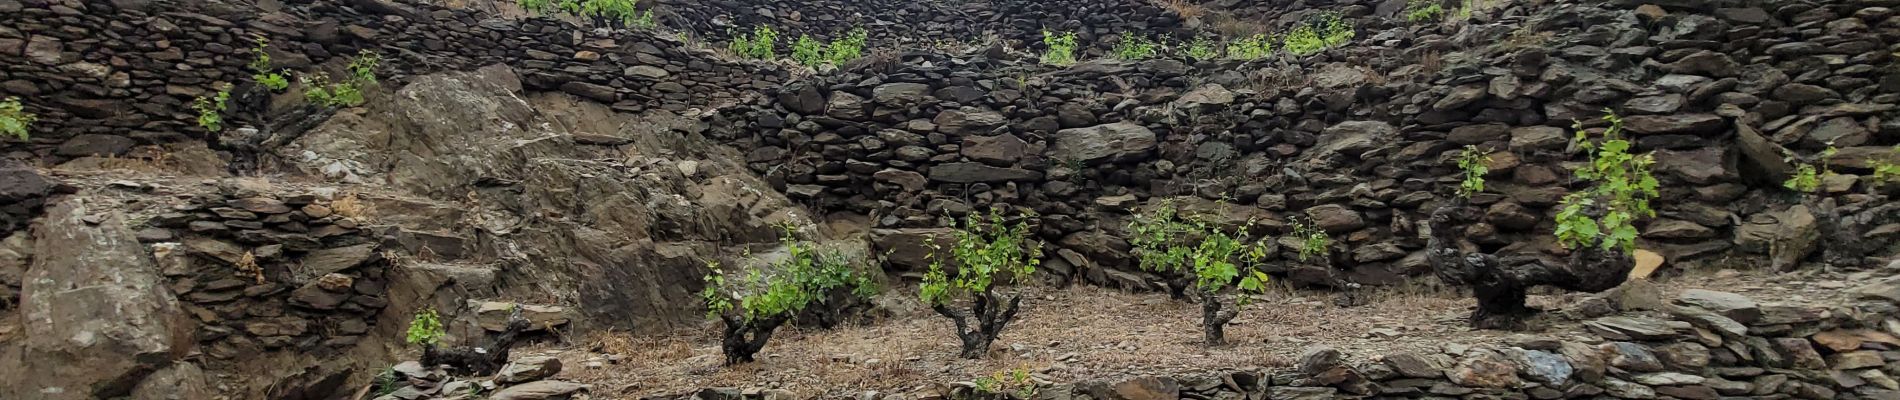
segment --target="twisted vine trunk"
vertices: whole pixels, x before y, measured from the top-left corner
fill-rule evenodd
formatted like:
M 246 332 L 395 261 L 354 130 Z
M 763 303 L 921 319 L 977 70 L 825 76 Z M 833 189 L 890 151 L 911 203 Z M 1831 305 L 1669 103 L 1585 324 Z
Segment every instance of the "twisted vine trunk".
M 1226 307 L 1221 300 L 1216 292 L 1205 290 L 1196 290 L 1202 302 L 1203 319 L 1202 323 L 1205 336 L 1205 346 L 1217 346 L 1224 345 L 1224 327 L 1237 317 L 1239 306 Z
M 1455 236 L 1457 227 L 1475 218 L 1474 212 L 1465 208 L 1464 201 L 1435 209 L 1429 222 L 1431 231 L 1428 241 L 1428 259 L 1438 277 L 1448 285 L 1462 285 L 1471 287 L 1478 304 L 1468 320 L 1472 327 L 1480 329 L 1516 329 L 1524 319 L 1538 311 L 1525 305 L 1528 289 L 1538 286 L 1552 286 L 1571 291 L 1584 292 L 1600 292 L 1620 285 L 1635 265 L 1630 254 L 1617 249 L 1607 250 L 1593 245 L 1573 250 L 1569 258 L 1561 262 L 1532 255 L 1500 259 L 1497 255 L 1465 250 Z
M 495 374 L 507 363 L 511 349 L 517 344 L 520 334 L 532 327 L 532 323 L 521 316 L 519 308 L 510 315 L 508 323 L 502 332 L 489 336 L 482 345 L 470 347 L 441 348 L 434 344 L 426 344 L 419 362 L 426 367 L 445 366 L 454 374 L 462 376 L 483 376 Z
M 1019 309 L 1021 299 L 1021 295 L 1010 295 L 1006 302 L 1001 296 L 987 290 L 972 297 L 972 305 L 969 311 L 954 309 L 946 304 L 936 304 L 932 306 L 933 311 L 953 320 L 961 345 L 960 356 L 967 359 L 979 359 L 985 355 L 993 342 L 1009 322 L 1013 321 Z M 973 318 L 976 326 L 970 325 Z
M 765 345 L 775 330 L 787 320 L 786 316 L 776 316 L 765 318 L 751 319 L 730 315 L 721 315 L 724 327 L 721 346 L 727 366 L 755 361 L 755 356 Z

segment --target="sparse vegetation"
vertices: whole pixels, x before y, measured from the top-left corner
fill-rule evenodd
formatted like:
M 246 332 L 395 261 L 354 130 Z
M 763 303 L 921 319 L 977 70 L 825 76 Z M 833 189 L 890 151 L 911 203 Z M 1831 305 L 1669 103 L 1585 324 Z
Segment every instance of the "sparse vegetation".
M 705 277 L 706 287 L 700 294 L 708 309 L 708 317 L 720 319 L 724 324 L 722 348 L 727 366 L 753 361 L 756 353 L 762 349 L 775 330 L 813 303 L 823 303 L 834 289 L 850 288 L 855 296 L 868 297 L 875 293 L 876 287 L 869 277 L 852 269 L 850 260 L 843 252 L 822 250 L 797 240 L 797 227 L 788 223 L 781 225 L 781 243 L 788 253 L 785 258 L 762 269 L 747 270 L 740 279 L 727 279 L 717 262 L 708 262 L 710 273 Z
M 1787 180 L 1782 183 L 1784 187 L 1801 193 L 1816 193 L 1822 188 L 1823 178 L 1832 173 L 1827 163 L 1838 150 L 1830 145 L 1819 154 L 1817 159 L 1814 163 L 1796 162 L 1794 174 Z M 1790 157 L 1789 161 L 1796 161 Z
M 23 105 L 17 97 L 8 97 L 0 101 L 0 134 L 14 136 L 24 141 L 30 138 L 29 128 L 37 119 L 36 115 L 26 112 Z
M 416 313 L 408 327 L 405 342 L 411 345 L 424 346 L 433 346 L 438 345 L 440 340 L 445 334 L 445 329 L 440 320 L 439 314 L 432 308 L 423 308 Z
M 995 281 L 1001 279 L 1019 282 L 1031 275 L 1041 260 L 1040 243 L 1028 241 L 1029 226 L 1024 220 L 1009 225 L 999 209 L 992 209 L 986 219 L 972 212 L 954 232 L 955 239 L 947 251 L 939 244 L 932 242 L 932 262 L 919 288 L 920 298 L 939 314 L 953 321 L 962 344 L 960 355 L 965 358 L 980 358 L 986 354 L 991 344 L 1015 317 L 1020 307 L 1021 297 L 1018 293 L 1006 297 L 996 292 Z M 952 304 L 967 299 L 971 305 L 968 309 L 952 308 Z M 954 278 L 946 270 L 946 257 L 956 269 Z
M 198 96 L 193 104 L 193 109 L 199 113 L 197 120 L 199 126 L 211 132 L 220 132 L 223 127 L 222 113 L 226 110 L 230 92 L 230 85 L 221 85 L 217 93 Z
M 1126 60 L 1136 60 L 1154 57 L 1157 53 L 1158 44 L 1144 35 L 1123 31 L 1113 49 L 1116 57 Z
M 755 27 L 752 33 L 732 33 L 732 40 L 728 47 L 731 52 L 738 56 L 753 59 L 767 60 L 776 59 L 775 47 L 777 32 L 768 26 L 760 25 Z
M 1620 250 L 1625 254 L 1632 253 L 1638 232 L 1633 223 L 1636 219 L 1655 216 L 1648 202 L 1658 195 L 1658 182 L 1649 172 L 1655 160 L 1648 154 L 1636 155 L 1630 153 L 1632 143 L 1622 136 L 1623 119 L 1607 108 L 1603 119 L 1611 124 L 1602 133 L 1600 141 L 1594 141 L 1580 121 L 1573 125 L 1576 130 L 1573 144 L 1588 153 L 1590 162 L 1574 172 L 1575 176 L 1593 184 L 1589 188 L 1566 195 L 1560 203 L 1555 234 L 1560 244 L 1568 248 L 1599 246 L 1605 250 Z
M 379 81 L 375 73 L 380 64 L 380 54 L 364 49 L 347 65 L 350 75 L 349 79 L 341 82 L 333 82 L 327 73 L 321 72 L 301 75 L 300 79 L 304 86 L 304 94 L 307 101 L 325 107 L 353 107 L 361 105 L 365 100 L 363 90 Z
M 1459 196 L 1468 199 L 1473 195 L 1484 190 L 1485 184 L 1484 176 L 1489 173 L 1488 163 L 1492 161 L 1487 152 L 1478 148 L 1474 145 L 1468 145 L 1461 152 L 1457 159 L 1457 163 L 1462 172 L 1462 180 L 1458 192 Z
M 832 40 L 829 44 L 823 43 L 806 35 L 801 34 L 793 44 L 791 58 L 800 64 L 815 68 L 826 64 L 841 66 L 862 56 L 863 47 L 867 39 L 867 32 L 860 27 Z
M 981 376 L 972 380 L 975 390 L 980 393 L 995 396 L 1012 396 L 1017 399 L 1034 399 L 1038 389 L 1036 383 L 1032 380 L 1027 368 L 1018 367 L 1008 370 L 998 371 L 989 376 Z
M 1900 182 L 1900 164 L 1884 161 L 1886 160 L 1874 160 L 1871 166 L 1873 170 L 1872 181 L 1877 185 L 1895 184 Z M 1900 158 L 1900 145 L 1895 145 L 1892 149 L 1892 153 L 1898 158 Z
M 1300 24 L 1291 30 L 1284 39 L 1282 48 L 1291 53 L 1302 56 L 1317 53 L 1326 49 L 1348 43 L 1355 35 L 1354 28 L 1342 19 L 1339 14 L 1328 12 L 1312 18 Z
M 1171 203 L 1163 202 L 1147 213 L 1137 214 L 1129 225 L 1130 241 L 1143 269 L 1163 273 L 1183 274 L 1192 279 L 1194 288 L 1203 308 L 1204 344 L 1211 346 L 1224 344 L 1224 327 L 1238 316 L 1238 310 L 1251 302 L 1250 293 L 1264 292 L 1269 276 L 1252 266 L 1265 257 L 1269 244 L 1264 241 L 1244 242 L 1243 237 L 1253 225 L 1251 220 L 1235 233 L 1230 233 L 1202 219 L 1180 216 Z M 1231 286 L 1238 291 L 1230 307 L 1220 297 Z
M 532 14 L 544 15 L 556 12 L 565 12 L 576 16 L 594 19 L 598 22 L 614 22 L 628 27 L 649 28 L 655 25 L 652 8 L 643 12 L 638 9 L 636 0 L 516 0 L 516 4 Z
M 1252 60 L 1271 56 L 1273 51 L 1273 41 L 1271 37 L 1265 34 L 1257 34 L 1230 42 L 1226 47 L 1226 53 L 1228 58 L 1243 60 Z
M 1076 60 L 1074 52 L 1077 46 L 1076 38 L 1074 32 L 1066 32 L 1059 34 L 1045 30 L 1043 34 L 1043 41 L 1047 49 L 1041 57 L 1041 62 L 1045 64 L 1058 65 L 1072 65 Z
M 827 61 L 824 55 L 825 48 L 823 44 L 807 35 L 801 34 L 792 46 L 791 56 L 793 60 L 801 64 L 812 67 L 817 67 L 822 65 Z
M 1188 43 L 1185 49 L 1184 54 L 1188 57 L 1195 60 L 1211 60 L 1220 56 L 1219 50 L 1215 46 L 1212 40 L 1205 36 L 1198 36 Z
M 251 50 L 255 58 L 247 65 L 253 72 L 252 79 L 262 86 L 272 91 L 281 91 L 289 87 L 289 80 L 285 74 L 272 67 L 271 57 L 267 50 L 269 43 L 268 38 L 260 35 L 254 39 L 255 47 Z
M 1436 0 L 1409 0 L 1405 12 L 1406 19 L 1411 22 L 1428 22 L 1437 20 L 1444 17 L 1445 11 L 1440 1 Z
M 1332 240 L 1328 234 L 1316 225 L 1309 222 L 1302 222 L 1295 219 L 1292 226 L 1292 233 L 1301 244 L 1296 255 L 1297 259 L 1302 262 L 1312 261 L 1316 260 L 1323 263 L 1327 262 L 1327 256 Z

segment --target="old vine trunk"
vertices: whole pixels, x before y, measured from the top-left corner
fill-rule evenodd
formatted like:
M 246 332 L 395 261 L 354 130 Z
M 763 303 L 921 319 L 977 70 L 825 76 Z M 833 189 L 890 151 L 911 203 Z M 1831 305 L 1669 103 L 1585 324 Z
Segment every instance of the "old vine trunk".
M 945 304 L 932 305 L 933 310 L 946 317 L 952 319 L 961 342 L 960 356 L 967 359 L 980 359 L 987 353 L 990 346 L 1007 324 L 1014 319 L 1019 309 L 1021 299 L 1020 295 L 1010 295 L 1006 302 L 1001 295 L 986 290 L 972 297 L 972 305 L 969 311 L 954 309 Z M 971 326 L 970 319 L 975 319 L 976 326 Z

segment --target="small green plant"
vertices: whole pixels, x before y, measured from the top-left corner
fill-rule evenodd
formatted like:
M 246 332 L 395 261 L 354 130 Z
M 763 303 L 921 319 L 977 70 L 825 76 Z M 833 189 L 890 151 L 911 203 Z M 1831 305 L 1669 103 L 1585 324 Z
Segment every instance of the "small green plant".
M 252 50 L 254 57 L 248 66 L 253 72 L 253 80 L 271 91 L 281 91 L 289 87 L 289 80 L 285 74 L 273 68 L 271 58 L 267 50 L 270 41 L 265 37 L 260 35 L 254 39 L 255 46 Z
M 29 128 L 37 119 L 36 115 L 26 112 L 23 105 L 17 97 L 8 97 L 0 101 L 0 134 L 14 136 L 23 141 L 30 139 Z
M 516 0 L 516 4 L 528 12 L 539 15 L 551 13 L 560 9 L 553 0 Z
M 1077 46 L 1076 38 L 1074 32 L 1066 32 L 1059 34 L 1043 30 L 1043 41 L 1047 49 L 1041 57 L 1041 63 L 1055 65 L 1069 65 L 1075 63 L 1076 59 L 1074 52 Z
M 1900 164 L 1895 163 L 1882 160 L 1874 160 L 1871 166 L 1873 170 L 1872 178 L 1875 184 L 1880 185 L 1900 183 Z M 1896 145 L 1892 148 L 1892 152 L 1895 158 L 1900 158 L 1900 145 Z M 0 114 L 5 113 L 0 110 Z
M 351 72 L 353 80 L 360 86 L 364 86 L 374 84 L 378 82 L 376 71 L 381 62 L 381 56 L 377 53 L 366 49 L 360 51 L 351 61 L 348 65 L 347 69 Z
M 753 361 L 756 353 L 761 350 L 775 329 L 812 304 L 826 302 L 827 296 L 836 289 L 849 287 L 855 296 L 868 297 L 875 294 L 877 287 L 870 277 L 852 269 L 852 260 L 842 252 L 823 250 L 797 240 L 797 226 L 787 223 L 781 225 L 781 244 L 787 252 L 784 258 L 763 269 L 748 270 L 742 279 L 728 280 L 716 262 L 708 262 L 709 273 L 705 278 L 706 285 L 700 296 L 708 308 L 708 318 L 719 318 L 725 325 L 722 346 L 728 365 Z
M 801 34 L 793 44 L 791 56 L 793 60 L 801 64 L 812 67 L 817 67 L 823 64 L 827 61 L 824 54 L 825 48 L 823 44 L 807 35 Z
M 361 89 L 354 81 L 332 82 L 326 72 L 302 74 L 299 78 L 303 85 L 305 98 L 311 103 L 324 107 L 353 107 L 364 103 L 364 98 Z
M 1150 58 L 1156 55 L 1158 46 L 1155 42 L 1144 35 L 1140 35 L 1130 32 L 1122 32 L 1113 50 L 1117 57 L 1126 60 L 1136 60 Z
M 1577 131 L 1572 143 L 1589 153 L 1590 162 L 1573 173 L 1576 177 L 1592 183 L 1591 187 L 1565 196 L 1560 203 L 1555 234 L 1560 244 L 1570 249 L 1597 246 L 1604 250 L 1620 251 L 1626 254 L 1632 253 L 1638 232 L 1633 224 L 1636 219 L 1655 215 L 1648 202 L 1658 195 L 1659 184 L 1650 171 L 1655 159 L 1649 154 L 1638 155 L 1629 153 L 1632 143 L 1622 136 L 1623 119 L 1607 108 L 1603 119 L 1610 123 L 1599 142 L 1593 142 L 1580 121 L 1572 125 Z
M 1484 176 L 1489 173 L 1488 164 L 1492 160 L 1487 152 L 1478 148 L 1474 145 L 1467 145 L 1457 158 L 1457 163 L 1462 172 L 1463 179 L 1458 190 L 1458 196 L 1468 199 L 1473 195 L 1484 190 L 1485 186 Z
M 372 395 L 379 398 L 390 394 L 394 392 L 398 389 L 398 377 L 396 372 L 392 367 L 383 369 L 374 376 L 374 383 L 376 390 Z
M 1436 0 L 1409 0 L 1405 11 L 1406 19 L 1414 23 L 1434 21 L 1444 16 L 1445 11 L 1440 1 Z
M 1197 61 L 1214 59 L 1220 56 L 1219 52 L 1212 40 L 1204 36 L 1198 36 L 1187 44 L 1185 51 L 1186 56 Z
M 192 107 L 199 113 L 197 121 L 200 126 L 210 132 L 218 132 L 222 130 L 223 124 L 222 112 L 226 110 L 230 92 L 229 84 L 220 86 L 219 91 L 214 94 L 203 95 L 196 98 Z
M 1783 182 L 1783 187 L 1803 193 L 1814 193 L 1820 191 L 1823 177 L 1833 174 L 1827 163 L 1838 151 L 1834 146 L 1830 145 L 1820 153 L 1815 163 L 1797 163 L 1795 173 L 1787 180 Z M 1795 161 L 1791 157 L 1788 161 Z
M 1232 41 L 1226 45 L 1226 53 L 1229 58 L 1241 60 L 1251 60 L 1263 58 L 1270 56 L 1273 50 L 1273 41 L 1267 34 L 1257 34 Z
M 1339 14 L 1328 12 L 1320 15 L 1296 26 L 1285 38 L 1282 47 L 1287 51 L 1296 55 L 1308 55 L 1349 42 L 1355 35 L 1354 29 L 1341 18 Z
M 1317 259 L 1322 262 L 1326 262 L 1326 257 L 1332 242 L 1330 236 L 1316 225 L 1309 222 L 1302 222 L 1295 219 L 1293 223 L 1293 235 L 1301 242 L 1296 256 L 1298 260 L 1304 262 Z
M 1192 279 L 1194 289 L 1203 306 L 1202 320 L 1205 344 L 1212 346 L 1224 344 L 1224 327 L 1238 315 L 1238 311 L 1251 302 L 1252 294 L 1265 292 L 1269 276 L 1254 267 L 1266 254 L 1270 247 L 1266 241 L 1244 242 L 1241 237 L 1255 225 L 1250 221 L 1233 234 L 1214 226 L 1201 218 L 1181 217 L 1170 202 L 1162 202 L 1150 212 L 1137 214 L 1129 225 L 1130 241 L 1143 269 L 1156 272 L 1182 274 Z M 1231 286 L 1237 291 L 1232 307 L 1224 303 L 1220 295 Z
M 840 37 L 833 39 L 827 47 L 826 58 L 832 65 L 842 66 L 861 57 L 868 38 L 868 32 L 860 27 L 852 30 Z
M 935 242 L 930 243 L 932 262 L 919 287 L 919 297 L 936 312 L 954 321 L 962 345 L 960 355 L 965 358 L 975 359 L 983 356 L 1007 324 L 1013 320 L 1020 306 L 1021 294 L 1012 294 L 1006 300 L 995 291 L 994 281 L 1001 279 L 1020 282 L 1032 274 L 1041 261 L 1041 243 L 1029 241 L 1029 225 L 1024 221 L 1008 224 L 1000 209 L 993 208 L 986 219 L 972 212 L 954 232 L 955 239 L 948 250 L 948 261 L 953 262 L 956 270 L 954 278 L 946 272 L 945 248 Z M 961 298 L 967 298 L 972 302 L 969 310 L 953 309 L 950 304 Z M 972 317 L 977 326 L 970 326 Z
M 439 314 L 432 308 L 425 308 L 418 311 L 410 323 L 405 340 L 409 345 L 432 346 L 439 344 L 440 339 L 445 335 L 445 329 L 440 320 Z
M 1018 399 L 1033 399 L 1038 390 L 1036 383 L 1032 380 L 1028 368 L 1018 367 L 1010 370 L 998 371 L 989 376 L 981 376 L 973 379 L 974 389 L 979 393 L 991 395 L 1012 395 Z
M 775 47 L 777 32 L 770 27 L 763 25 L 757 25 L 751 34 L 735 33 L 728 49 L 738 56 L 753 59 L 770 60 L 776 58 Z

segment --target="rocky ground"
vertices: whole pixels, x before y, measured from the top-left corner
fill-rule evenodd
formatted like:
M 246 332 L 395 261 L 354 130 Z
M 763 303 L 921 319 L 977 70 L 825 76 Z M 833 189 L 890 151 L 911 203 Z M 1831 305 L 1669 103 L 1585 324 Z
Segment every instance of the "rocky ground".
M 871 324 L 827 330 L 790 328 L 776 336 L 755 364 L 721 368 L 715 326 L 661 336 L 606 334 L 571 339 L 568 345 L 542 345 L 518 351 L 525 356 L 555 356 L 568 368 L 555 377 L 592 384 L 597 398 L 632 399 L 658 395 L 684 395 L 708 387 L 786 389 L 801 396 L 851 396 L 866 391 L 894 394 L 934 394 L 943 383 L 963 381 L 1024 367 L 1042 382 L 1115 381 L 1139 376 L 1178 375 L 1224 370 L 1265 370 L 1292 366 L 1303 351 L 1323 345 L 1351 355 L 1435 352 L 1446 348 L 1505 343 L 1537 337 L 1589 337 L 1577 314 L 1587 312 L 1594 298 L 1577 295 L 1534 296 L 1532 305 L 1556 311 L 1541 318 L 1533 329 L 1521 332 L 1469 329 L 1464 320 L 1474 302 L 1462 295 L 1420 286 L 1372 290 L 1358 297 L 1362 305 L 1340 307 L 1345 297 L 1327 292 L 1276 291 L 1245 311 L 1228 331 L 1230 346 L 1209 349 L 1199 344 L 1198 306 L 1153 294 L 1135 294 L 1090 287 L 1033 288 L 1021 321 L 1009 328 L 988 360 L 958 359 L 951 324 L 908 299 L 889 298 L 882 302 L 895 316 Z M 1900 270 L 1782 273 L 1746 268 L 1696 271 L 1655 281 L 1651 292 L 1634 295 L 1668 300 L 1689 289 L 1719 290 L 1795 304 L 1841 304 L 1847 296 L 1840 289 Z

